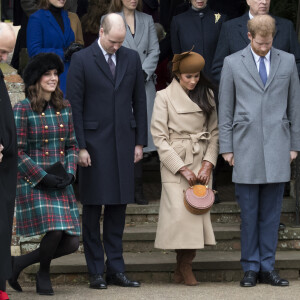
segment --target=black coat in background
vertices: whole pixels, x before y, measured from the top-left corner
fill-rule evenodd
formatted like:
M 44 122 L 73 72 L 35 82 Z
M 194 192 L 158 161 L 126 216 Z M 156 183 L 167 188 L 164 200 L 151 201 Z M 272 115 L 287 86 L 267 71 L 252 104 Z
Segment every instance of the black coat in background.
M 4 146 L 2 163 L 0 161 L 0 279 L 8 279 L 11 274 L 11 254 L 10 250 L 11 244 L 12 227 L 13 219 L 16 190 L 17 172 L 17 147 L 15 123 L 10 100 L 6 88 L 2 71 L 0 70 L 0 143 Z
M 134 202 L 134 150 L 136 145 L 147 145 L 147 116 L 145 86 L 140 58 L 136 51 L 123 47 L 117 51 L 116 75 L 114 80 L 97 40 L 90 46 L 73 54 L 67 78 L 67 98 L 70 102 L 72 107 L 75 131 L 80 149 L 86 148 L 91 157 L 92 167 L 79 167 L 79 181 L 80 199 L 83 205 L 107 205 L 126 204 Z
M 187 11 L 174 17 L 171 24 L 171 42 L 173 53 L 178 54 L 190 50 L 194 46 L 193 51 L 199 53 L 204 57 L 205 61 L 204 73 L 212 80 L 211 70 L 214 56 L 218 41 L 219 36 L 223 22 L 226 20 L 226 16 L 212 10 L 208 6 L 200 11 L 196 11 L 191 8 Z
M 216 82 L 219 82 L 224 59 L 227 56 L 245 48 L 250 42 L 247 35 L 248 31 L 247 27 L 247 23 L 249 19 L 249 11 L 242 16 L 238 18 L 225 22 L 222 27 L 213 63 L 212 72 L 213 77 Z M 296 62 L 299 76 L 300 74 L 300 46 L 292 22 L 286 19 L 272 16 L 276 22 L 276 33 L 273 42 L 273 47 L 295 55 Z

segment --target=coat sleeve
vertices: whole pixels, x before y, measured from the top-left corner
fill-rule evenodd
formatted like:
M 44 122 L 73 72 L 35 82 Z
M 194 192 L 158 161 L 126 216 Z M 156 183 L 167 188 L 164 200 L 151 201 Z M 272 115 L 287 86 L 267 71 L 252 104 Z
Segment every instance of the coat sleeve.
M 136 77 L 133 94 L 132 108 L 136 123 L 135 144 L 140 145 L 147 146 L 147 111 L 146 96 L 144 80 L 142 68 L 140 60 L 138 53 L 134 51 L 136 66 Z
M 290 49 L 289 53 L 294 54 L 297 67 L 298 76 L 300 77 L 300 47 L 297 36 L 292 23 L 291 21 L 288 21 L 289 27 L 289 33 L 290 39 L 289 37 L 290 43 Z
M 158 40 L 152 17 L 149 16 L 149 24 L 148 22 L 149 30 L 149 38 L 148 43 L 147 56 L 143 62 L 142 64 L 142 68 L 147 74 L 147 80 L 151 79 L 150 78 L 154 73 L 156 69 L 159 58 L 159 52 L 160 54 Z
M 163 95 L 164 90 L 161 91 L 157 93 L 157 95 L 155 99 L 152 117 L 151 124 L 151 132 L 153 139 L 155 145 L 159 154 L 160 159 L 164 166 L 165 166 L 175 175 L 181 167 L 185 166 L 183 161 L 177 153 L 172 147 L 169 142 L 168 113 L 168 107 Z
M 28 53 L 30 57 L 34 56 L 39 53 L 50 53 L 48 52 L 54 53 L 61 57 L 62 60 L 64 60 L 64 52 L 62 48 L 59 49 L 55 48 L 44 48 L 43 39 L 44 41 L 44 37 L 45 31 L 44 33 L 42 22 L 45 20 L 42 20 L 40 15 L 37 15 L 38 12 L 30 16 L 27 27 L 27 45 Z
M 300 118 L 299 114 L 300 110 L 300 101 L 299 103 L 300 88 L 299 79 L 296 65 L 294 62 L 294 67 L 291 76 L 289 88 L 289 93 L 287 113 L 287 117 L 290 122 L 291 149 L 289 150 L 294 151 L 300 151 Z
M 226 21 L 222 26 L 218 42 L 213 61 L 212 70 L 213 79 L 219 84 L 220 80 L 221 72 L 224 60 L 226 56 L 230 55 L 229 40 L 229 35 L 228 37 L 229 29 L 227 25 Z
M 14 112 L 16 127 L 17 135 L 18 157 L 18 171 L 31 183 L 30 185 L 33 189 L 43 178 L 47 173 L 26 154 L 28 134 L 27 119 L 27 110 L 25 106 L 21 103 L 17 103 L 14 108 Z
M 75 36 L 75 42 L 80 44 L 83 45 L 84 45 L 84 43 L 82 29 L 81 23 L 76 13 L 68 12 L 68 16 L 70 20 L 70 24 Z
M 72 112 L 70 104 L 68 102 L 68 126 L 69 130 L 68 131 L 68 135 L 66 139 L 65 150 L 65 158 L 66 170 L 67 172 L 73 174 L 75 178 L 76 176 L 76 171 L 78 159 L 78 146 L 77 141 L 75 135 L 74 127 L 73 123 Z
M 219 90 L 219 136 L 220 150 L 220 154 L 225 153 L 229 153 L 233 152 L 233 136 L 232 127 L 234 114 L 235 104 L 235 86 L 233 76 L 233 74 L 228 58 L 225 58 L 221 76 L 221 80 Z
M 87 147 L 86 145 L 83 124 L 83 109 L 84 101 L 85 87 L 84 72 L 83 63 L 80 56 L 79 57 L 80 51 L 72 55 L 71 63 L 69 69 L 67 77 L 66 93 L 66 97 L 71 104 L 73 116 L 75 131 L 80 150 Z
M 207 149 L 203 159 L 210 162 L 215 166 L 217 161 L 219 150 L 219 138 L 218 121 L 216 107 L 215 107 L 209 118 L 207 127 L 208 133 L 209 131 L 211 135 L 211 139 L 209 141 Z
M 177 19 L 178 18 L 174 17 L 171 23 L 171 27 L 170 31 L 171 37 L 171 45 L 173 54 L 179 54 L 183 51 L 181 51 L 180 38 L 179 40 L 178 25 Z

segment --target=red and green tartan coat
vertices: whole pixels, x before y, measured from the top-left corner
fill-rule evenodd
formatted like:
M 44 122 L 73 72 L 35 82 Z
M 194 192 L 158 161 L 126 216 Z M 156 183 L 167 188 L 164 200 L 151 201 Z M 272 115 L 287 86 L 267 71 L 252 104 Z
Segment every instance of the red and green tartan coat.
M 56 111 L 50 101 L 43 113 L 38 113 L 33 111 L 29 100 L 25 99 L 14 106 L 14 113 L 17 131 L 18 149 L 18 177 L 16 201 L 16 230 L 18 235 L 29 236 L 37 235 L 54 230 L 63 230 L 72 235 L 80 235 L 80 226 L 79 215 L 75 197 L 72 185 L 67 186 L 64 190 L 41 190 L 36 188 L 36 186 L 46 174 L 44 168 L 60 160 L 68 173 L 72 173 L 75 177 L 78 157 L 78 147 L 74 131 L 70 104 L 66 100 L 67 106 L 59 112 Z

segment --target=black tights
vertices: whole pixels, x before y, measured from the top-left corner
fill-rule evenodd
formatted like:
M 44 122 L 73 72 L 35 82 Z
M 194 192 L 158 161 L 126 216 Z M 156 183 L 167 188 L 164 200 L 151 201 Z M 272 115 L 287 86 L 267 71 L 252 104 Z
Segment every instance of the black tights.
M 15 257 L 14 261 L 13 278 L 16 280 L 23 269 L 35 263 L 40 263 L 40 273 L 49 273 L 50 268 L 51 260 L 74 252 L 78 249 L 79 245 L 79 236 L 72 236 L 67 234 L 63 231 L 56 230 L 47 232 L 41 241 L 39 248 L 27 254 L 21 256 Z

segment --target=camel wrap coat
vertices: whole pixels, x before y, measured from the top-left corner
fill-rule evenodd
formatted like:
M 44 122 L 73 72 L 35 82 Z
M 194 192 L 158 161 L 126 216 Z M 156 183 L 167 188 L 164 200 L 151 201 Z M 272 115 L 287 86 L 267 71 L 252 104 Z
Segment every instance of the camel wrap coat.
M 203 160 L 209 161 L 215 166 L 218 154 L 218 138 L 217 115 L 215 108 L 208 121 L 205 116 L 200 107 L 189 98 L 175 78 L 172 83 L 165 89 L 158 92 L 154 103 L 154 107 L 151 125 L 151 131 L 154 143 L 157 148 L 161 163 L 161 171 L 162 189 L 158 225 L 155 243 L 155 248 L 168 249 L 199 249 L 204 247 L 204 245 L 215 245 L 215 240 L 209 212 L 203 215 L 194 215 L 186 210 L 183 200 L 183 193 L 189 186 L 187 180 L 179 173 L 179 169 L 186 166 L 190 169 L 197 175 Z M 211 103 L 215 106 L 213 99 Z

